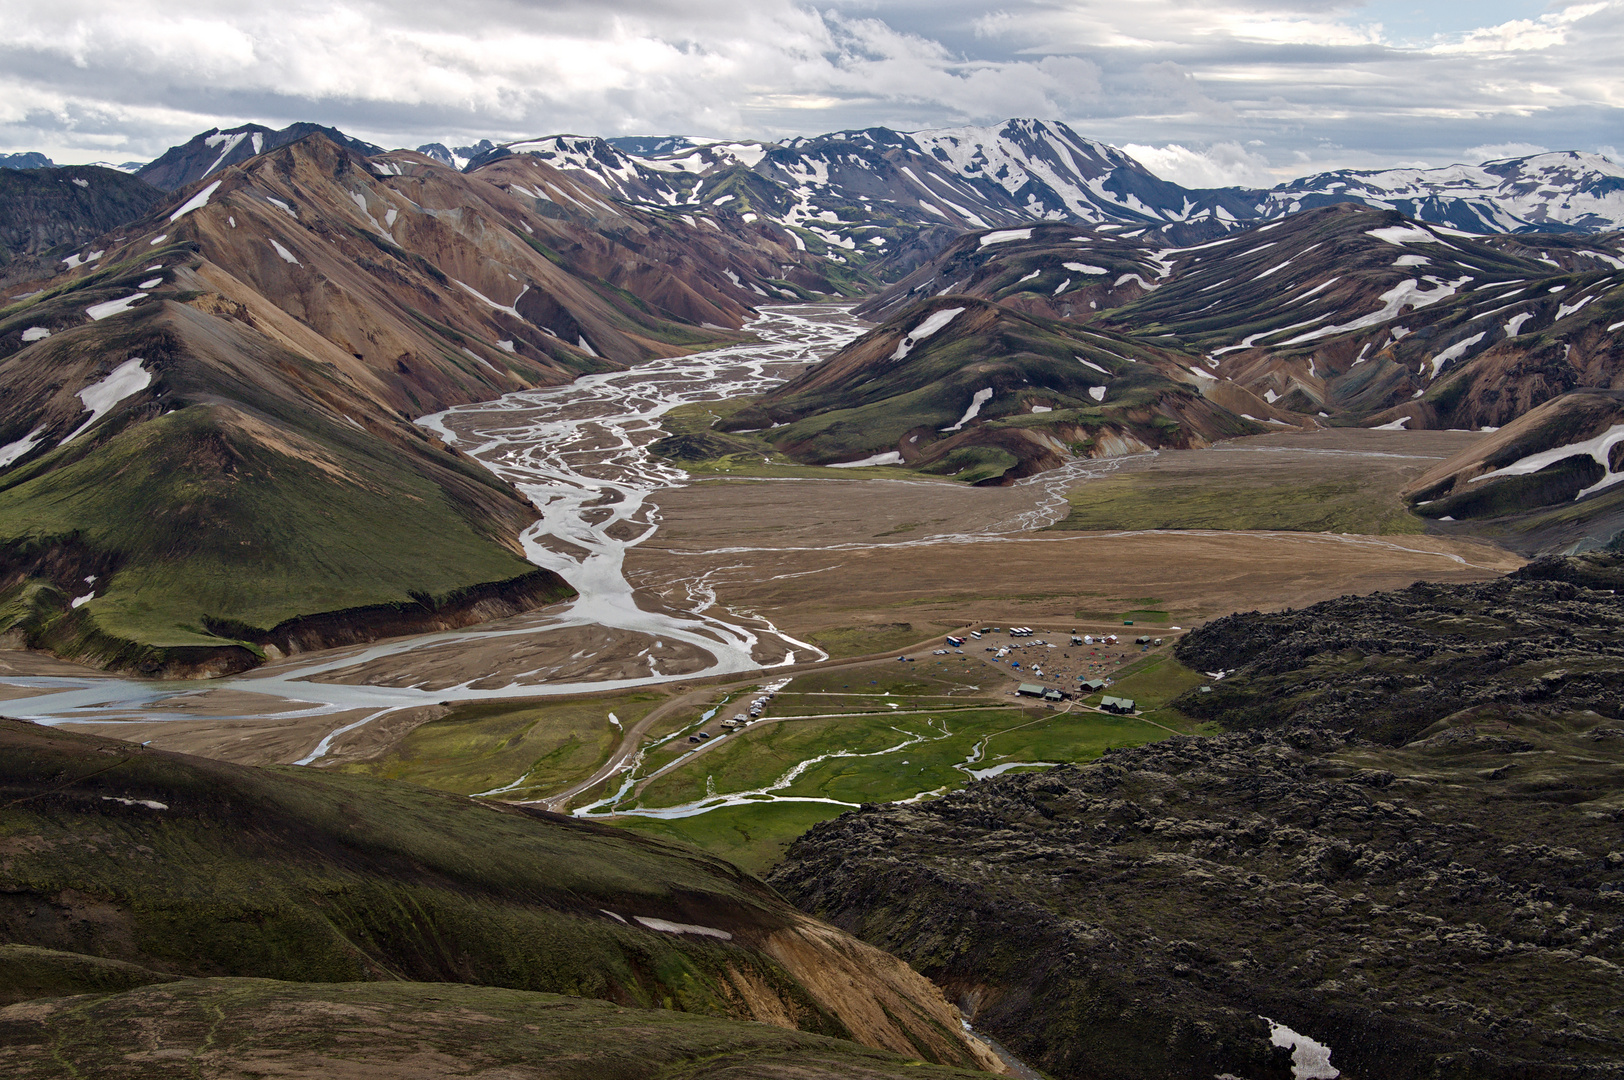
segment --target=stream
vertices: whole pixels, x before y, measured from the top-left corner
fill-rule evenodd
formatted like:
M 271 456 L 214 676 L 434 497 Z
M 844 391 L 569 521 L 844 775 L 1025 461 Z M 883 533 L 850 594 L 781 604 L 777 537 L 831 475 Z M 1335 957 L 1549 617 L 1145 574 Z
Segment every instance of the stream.
M 395 711 L 449 702 L 579 694 L 740 672 L 822 658 L 827 654 L 756 617 L 731 621 L 710 613 L 716 597 L 704 586 L 691 591 L 688 611 L 640 608 L 622 569 L 627 550 L 648 540 L 659 527 L 653 493 L 688 483 L 687 473 L 645 452 L 648 444 L 665 436 L 659 417 L 673 408 L 695 402 L 759 395 L 852 340 L 867 328 L 842 303 L 764 307 L 749 329 L 761 340 L 701 353 L 649 361 L 631 370 L 585 376 L 566 386 L 521 392 L 423 417 L 418 422 L 513 484 L 539 508 L 541 518 L 520 537 L 528 559 L 568 580 L 579 597 L 519 626 L 488 627 L 399 638 L 325 654 L 321 659 L 209 681 L 158 682 L 102 676 L 0 676 L 0 684 L 40 692 L 5 701 L 6 714 L 46 725 L 144 723 L 178 719 L 172 711 L 151 709 L 155 703 L 194 691 L 238 690 L 282 700 L 296 707 L 276 716 L 290 718 L 367 710 L 367 716 L 329 731 L 298 763 L 307 765 L 325 755 L 334 738 Z M 579 627 L 600 627 L 648 636 L 656 649 L 671 641 L 689 646 L 712 659 L 702 669 L 662 674 L 656 657 L 647 661 L 649 674 L 617 679 L 472 685 L 490 680 L 481 672 L 456 687 L 390 686 L 321 681 L 323 677 L 383 658 L 474 642 L 533 637 Z

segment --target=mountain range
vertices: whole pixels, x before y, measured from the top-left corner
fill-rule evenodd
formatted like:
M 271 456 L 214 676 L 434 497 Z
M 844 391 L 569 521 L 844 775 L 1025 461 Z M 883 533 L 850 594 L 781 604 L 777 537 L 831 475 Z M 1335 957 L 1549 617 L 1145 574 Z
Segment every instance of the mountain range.
M 1618 198 L 1619 170 L 1604 159 L 1555 154 L 1449 173 L 1410 211 L 1448 216 L 1470 203 L 1485 234 L 1416 218 L 1374 202 L 1433 183 L 1415 171 L 1297 184 L 1291 199 L 1233 189 L 1189 193 L 1062 125 L 1014 120 L 1002 126 L 906 134 L 878 129 L 770 144 L 558 137 L 505 145 L 389 152 L 316 125 L 207 131 L 130 175 L 92 167 L 0 171 L 7 260 L 0 270 L 0 588 L 11 600 L 8 629 L 26 642 L 113 667 L 172 674 L 237 670 L 279 653 L 407 629 L 452 626 L 560 598 L 568 588 L 524 561 L 518 535 L 536 513 L 520 495 L 410 421 L 445 407 L 734 341 L 761 302 L 861 295 L 876 330 L 757 403 L 738 403 L 709 439 L 819 465 L 879 460 L 969 483 L 1005 483 L 1078 457 L 1191 446 L 1284 426 L 1502 427 L 1582 389 L 1623 389 L 1624 244 L 1597 229 Z M 1573 470 L 1573 482 L 1537 486 L 1556 521 L 1507 528 L 1529 546 L 1598 535 L 1624 511 L 1609 459 Z M 1586 398 L 1573 421 L 1544 423 L 1493 471 L 1604 433 L 1608 409 Z M 1426 491 L 1439 530 L 1506 509 L 1504 499 L 1447 504 Z M 384 550 L 355 541 L 399 514 L 406 499 L 421 531 Z M 177 508 L 154 530 L 145 514 L 154 505 Z

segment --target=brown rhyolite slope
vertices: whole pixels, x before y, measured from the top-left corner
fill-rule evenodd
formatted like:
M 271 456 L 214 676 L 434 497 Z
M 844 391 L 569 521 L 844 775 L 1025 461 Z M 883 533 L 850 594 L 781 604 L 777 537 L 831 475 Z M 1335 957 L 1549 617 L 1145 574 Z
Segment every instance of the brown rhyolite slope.
M 517 534 L 535 515 L 523 499 L 409 421 L 441 408 L 735 340 L 781 250 L 767 240 L 734 259 L 734 240 L 701 237 L 686 223 L 615 208 L 561 176 L 548 178 L 548 192 L 582 211 L 572 216 L 500 183 L 513 165 L 493 166 L 493 180 L 466 176 L 409 152 L 368 159 L 317 134 L 216 171 L 146 218 L 130 223 L 0 314 L 0 378 L 5 384 L 0 443 L 17 443 L 0 485 L 53 484 L 45 476 L 99 452 L 125 432 L 189 406 L 211 411 L 207 420 L 235 450 L 179 457 L 209 485 L 240 486 L 236 461 L 266 453 L 321 471 L 365 504 L 366 470 L 340 444 L 360 439 L 363 457 L 387 446 L 406 452 L 393 462 L 433 483 L 474 530 L 468 552 L 489 541 L 511 554 L 447 576 L 431 593 L 519 579 Z M 106 621 L 96 607 L 68 612 L 76 578 L 41 595 L 28 584 L 42 570 L 38 557 L 3 559 L 7 585 L 28 590 L 33 608 L 56 602 L 75 629 L 44 633 L 35 618 L 25 640 L 105 663 L 135 664 L 124 632 L 90 649 L 84 622 Z M 258 620 L 218 604 L 178 619 L 189 627 L 235 627 L 231 636 L 270 645 L 272 621 L 409 601 L 419 587 L 404 579 L 378 594 L 350 595 L 336 578 L 331 595 Z M 141 360 L 152 379 L 68 448 L 60 444 L 87 416 L 80 392 L 129 360 Z M 537 602 L 515 595 L 491 608 L 490 597 L 429 611 L 428 629 Z M 285 531 L 299 517 L 270 505 L 223 510 L 239 526 Z M 255 661 L 241 650 L 196 669 L 217 672 Z M 197 662 L 169 656 L 137 661 L 175 674 Z M 56 530 L 85 533 L 95 522 L 70 516 Z M 129 561 L 123 548 L 96 556 L 110 566 Z M 120 587 L 115 579 L 97 592 L 99 605 Z M 396 610 L 386 619 L 396 632 L 407 627 Z M 183 564 L 190 556 L 185 545 L 166 556 Z M 96 306 L 124 300 L 111 314 Z

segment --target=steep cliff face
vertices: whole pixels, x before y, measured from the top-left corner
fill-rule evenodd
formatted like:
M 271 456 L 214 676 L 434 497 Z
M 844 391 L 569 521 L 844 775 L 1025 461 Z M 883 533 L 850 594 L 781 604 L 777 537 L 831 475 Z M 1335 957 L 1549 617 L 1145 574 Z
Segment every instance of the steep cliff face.
M 5 265 L 22 256 L 39 255 L 59 248 L 75 248 L 144 215 L 165 198 L 165 193 L 137 178 L 109 169 L 92 166 L 68 166 L 59 168 L 0 168 L 0 283 L 7 279 Z

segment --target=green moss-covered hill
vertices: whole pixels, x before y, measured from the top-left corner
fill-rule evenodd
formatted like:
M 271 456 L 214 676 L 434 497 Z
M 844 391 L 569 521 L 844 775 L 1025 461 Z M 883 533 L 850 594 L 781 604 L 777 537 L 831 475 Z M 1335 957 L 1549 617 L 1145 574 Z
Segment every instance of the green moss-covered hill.
M 606 826 L 389 783 L 286 768 L 236 766 L 0 720 L 0 942 L 33 949 L 0 953 L 0 971 L 45 993 L 108 992 L 154 971 L 153 979 L 224 977 L 329 983 L 418 981 L 504 987 L 766 1023 L 858 1041 L 949 1064 L 973 1064 L 978 1059 L 940 993 L 903 964 L 799 913 L 761 883 L 717 858 Z
M 1204 397 L 1193 358 L 973 298 L 946 295 L 913 306 L 748 408 L 734 412 L 718 426 L 723 430 L 767 428 L 756 435 L 792 457 L 811 464 L 838 463 L 894 452 L 909 469 L 975 483 L 1005 482 L 1057 465 L 1072 455 L 1100 456 L 1166 446 L 1186 448 L 1263 429 Z
M 1558 396 L 1529 411 L 1476 446 L 1444 462 L 1416 479 L 1404 492 L 1416 513 L 1429 520 L 1434 531 L 1470 530 L 1526 552 L 1568 548 L 1614 537 L 1624 524 L 1624 444 L 1624 390 L 1584 388 Z

